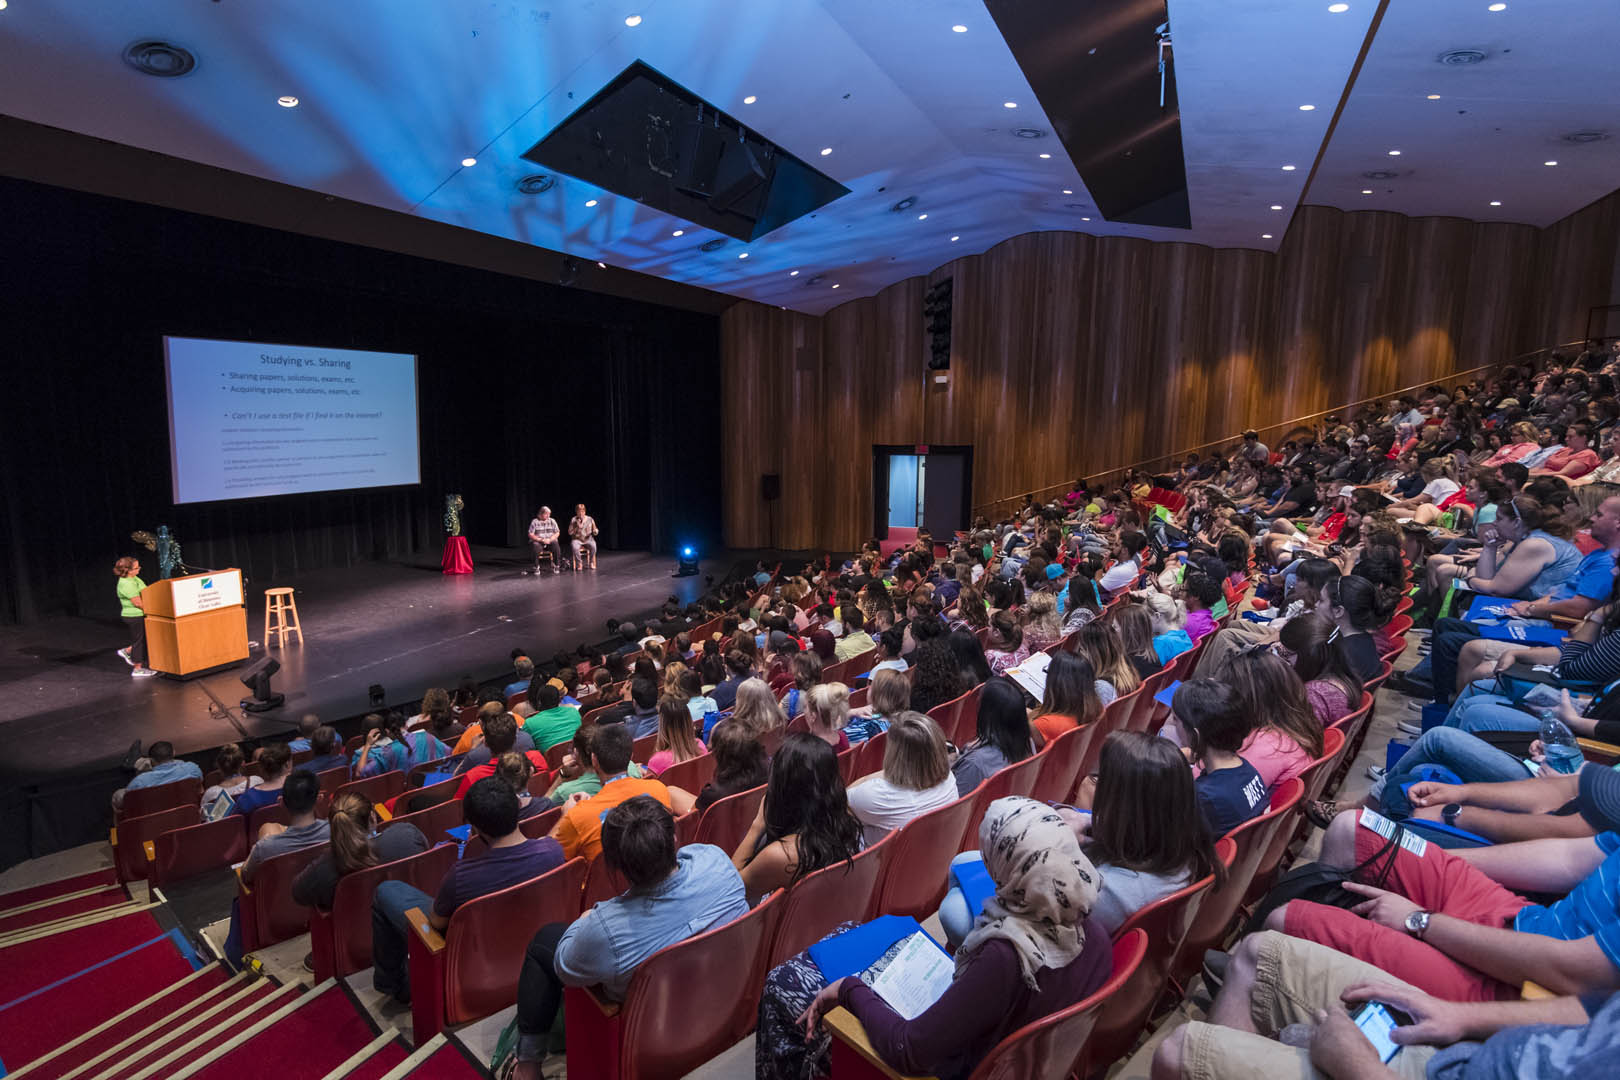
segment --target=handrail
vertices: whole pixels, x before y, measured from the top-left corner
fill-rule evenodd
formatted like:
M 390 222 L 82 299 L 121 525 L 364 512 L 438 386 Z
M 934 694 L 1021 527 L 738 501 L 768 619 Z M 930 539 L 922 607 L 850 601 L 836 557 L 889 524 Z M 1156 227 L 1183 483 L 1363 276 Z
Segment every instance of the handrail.
M 1587 345 L 1590 339 L 1581 339 L 1576 341 L 1544 346 L 1505 360 L 1497 361 L 1471 369 L 1448 373 L 1441 377 L 1292 419 L 1252 429 L 1263 435 L 1270 432 L 1291 432 L 1313 421 L 1354 410 L 1364 405 L 1394 398 L 1443 382 L 1454 382 L 1458 379 L 1532 359 L 1552 351 Z M 1080 475 L 1088 482 L 1108 480 L 1134 469 L 1150 469 L 1169 461 L 1180 461 L 1190 454 L 1228 445 L 1241 440 L 1240 433 L 1121 466 Z M 1047 493 L 1058 494 L 1066 492 L 1073 480 L 1066 481 L 1030 489 L 974 506 L 970 514 L 975 519 L 982 516 L 995 520 L 997 511 L 1004 506 L 1015 508 L 1031 495 L 1045 503 Z

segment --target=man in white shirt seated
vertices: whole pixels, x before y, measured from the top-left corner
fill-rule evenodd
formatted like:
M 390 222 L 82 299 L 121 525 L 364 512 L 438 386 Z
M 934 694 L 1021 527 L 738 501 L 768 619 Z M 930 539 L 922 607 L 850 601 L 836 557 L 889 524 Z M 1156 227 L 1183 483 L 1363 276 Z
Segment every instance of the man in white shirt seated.
M 1103 573 L 1097 582 L 1100 589 L 1111 595 L 1130 587 L 1139 576 L 1143 554 L 1148 545 L 1146 536 L 1132 529 L 1121 533 L 1119 539 L 1119 561 Z
M 552 517 L 549 507 L 542 506 L 530 524 L 528 534 L 535 560 L 531 573 L 538 574 L 541 569 L 541 558 L 543 553 L 549 552 L 552 559 L 552 574 L 560 573 L 561 552 L 559 542 L 560 529 L 556 520 Z

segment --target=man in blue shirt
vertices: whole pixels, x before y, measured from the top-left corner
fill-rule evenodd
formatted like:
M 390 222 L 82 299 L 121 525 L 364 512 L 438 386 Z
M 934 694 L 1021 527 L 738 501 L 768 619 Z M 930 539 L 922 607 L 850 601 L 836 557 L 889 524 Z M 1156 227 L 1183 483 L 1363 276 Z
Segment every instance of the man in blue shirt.
M 318 715 L 314 713 L 304 713 L 299 721 L 297 729 L 298 733 L 297 737 L 289 741 L 288 749 L 294 753 L 305 751 L 312 749 L 311 737 L 320 726 L 320 721 Z
M 507 700 L 518 693 L 526 693 L 534 674 L 534 664 L 528 656 L 519 656 L 514 659 L 515 680 L 506 685 L 503 692 Z
M 165 740 L 150 745 L 147 756 L 151 767 L 136 775 L 124 788 L 114 792 L 112 801 L 115 811 L 121 809 L 126 791 L 152 787 L 191 778 L 202 780 L 202 772 L 196 764 L 187 761 L 175 759 L 173 744 Z

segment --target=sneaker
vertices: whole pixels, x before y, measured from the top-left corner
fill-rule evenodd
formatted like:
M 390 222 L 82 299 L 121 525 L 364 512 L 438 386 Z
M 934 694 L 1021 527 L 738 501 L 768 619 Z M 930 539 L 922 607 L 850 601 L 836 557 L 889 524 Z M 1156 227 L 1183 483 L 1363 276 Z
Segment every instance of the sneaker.
M 313 953 L 309 952 L 302 958 L 302 967 L 307 972 L 313 973 Z
M 1205 985 L 1212 997 L 1218 992 L 1224 981 L 1230 957 L 1229 953 L 1213 949 L 1206 951 L 1202 966 L 1202 974 Z
M 1375 782 L 1380 781 L 1385 777 L 1386 771 L 1386 767 L 1374 764 L 1367 767 L 1366 772 L 1367 777 Z
M 1381 803 L 1381 797 L 1387 781 L 1387 777 L 1381 777 L 1373 783 L 1369 789 L 1367 798 L 1376 803 Z
M 125 661 L 129 666 L 134 667 L 134 662 L 131 655 L 130 647 L 126 647 L 121 649 L 117 650 L 117 655 Z
M 132 677 L 139 678 L 145 678 L 154 677 L 158 674 L 155 670 L 144 667 L 132 669 Z
M 1416 718 L 1404 718 L 1397 720 L 1396 727 L 1403 734 L 1413 736 L 1422 736 L 1423 730 L 1420 717 Z

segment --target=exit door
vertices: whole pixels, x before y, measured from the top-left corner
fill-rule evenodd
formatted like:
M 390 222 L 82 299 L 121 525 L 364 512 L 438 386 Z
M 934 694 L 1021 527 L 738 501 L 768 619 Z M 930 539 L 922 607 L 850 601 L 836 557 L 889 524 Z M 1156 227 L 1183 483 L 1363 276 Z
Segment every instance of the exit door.
M 938 538 L 948 538 L 953 532 L 966 528 L 971 504 L 971 446 L 875 446 L 873 476 L 874 535 L 886 540 L 890 529 L 913 529 L 926 526 Z

